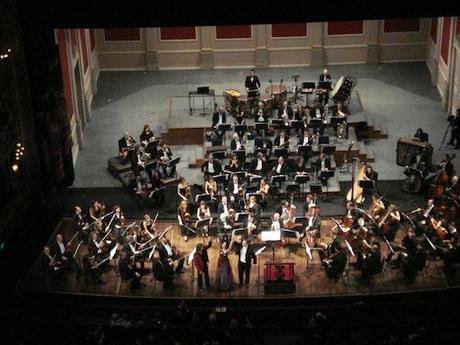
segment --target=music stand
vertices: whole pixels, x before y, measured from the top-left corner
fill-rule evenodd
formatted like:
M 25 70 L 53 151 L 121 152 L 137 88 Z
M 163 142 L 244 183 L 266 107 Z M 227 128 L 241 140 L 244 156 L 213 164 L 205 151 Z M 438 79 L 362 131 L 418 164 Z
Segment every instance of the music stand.
M 291 123 L 291 128 L 298 130 L 296 129 L 302 129 L 304 126 L 304 122 L 300 120 L 292 120 Z
M 223 132 L 230 131 L 232 128 L 231 124 L 227 123 L 223 123 L 225 124 L 218 124 L 217 126 L 217 130 L 221 132 Z
M 318 145 L 329 145 L 329 136 L 320 135 L 318 138 Z
M 316 83 L 314 82 L 302 82 L 302 89 L 315 89 L 316 87 Z
M 239 171 L 241 172 L 232 172 L 230 176 L 230 180 L 234 179 L 233 178 L 233 176 L 238 176 L 238 181 L 240 182 L 244 180 L 245 176 L 246 173 L 243 171 Z
M 274 264 L 275 260 L 275 247 L 274 243 L 278 241 L 281 241 L 281 231 L 278 230 L 274 231 L 268 230 L 270 231 L 262 231 L 261 234 L 261 240 L 265 242 L 270 243 L 272 247 L 272 261 Z
M 247 125 L 245 124 L 235 124 L 234 126 L 234 130 L 235 132 L 244 134 L 248 129 Z
M 317 195 L 321 195 L 322 193 L 322 188 L 321 184 L 310 184 L 310 193 L 314 195 L 316 194 Z
M 279 183 L 287 181 L 287 175 L 275 175 L 271 177 L 271 181 L 272 185 L 274 183 Z
M 302 216 L 298 216 L 300 217 L 295 217 L 294 219 L 295 223 L 299 223 L 300 224 L 305 225 L 307 224 L 309 219 L 307 218 L 309 217 Z
M 251 182 L 249 183 L 254 183 L 254 182 L 258 184 L 262 179 L 264 177 L 260 176 L 251 176 L 249 180 Z
M 226 156 L 226 152 L 224 151 L 216 151 L 212 153 L 214 159 L 223 160 Z
M 225 184 L 225 175 L 223 174 L 219 174 L 221 175 L 216 175 L 213 177 L 216 183 L 218 188 L 218 192 L 222 190 L 219 187 Z
M 277 157 L 284 156 L 284 157 L 288 156 L 288 149 L 286 148 L 276 148 L 274 151 L 275 156 Z
M 330 117 L 330 122 L 333 127 L 335 127 L 341 123 L 344 122 L 344 118 L 342 118 L 337 116 L 334 116 Z
M 235 221 L 241 222 L 243 223 L 247 221 L 249 215 L 248 213 L 238 212 L 236 213 L 235 214 Z
M 310 181 L 310 176 L 308 175 L 295 175 L 294 178 L 294 182 L 300 185 L 302 185 L 302 189 L 304 190 L 305 186 L 306 183 Z
M 260 259 L 257 259 L 258 271 L 258 277 L 256 281 L 257 285 L 259 285 L 263 283 L 260 278 Z M 262 252 L 266 249 L 266 246 L 263 246 L 255 252 L 255 256 L 258 257 L 259 257 Z
M 284 125 L 284 120 L 280 119 L 272 119 L 271 123 L 272 125 L 278 127 L 278 128 L 282 128 L 286 127 Z
M 312 149 L 311 145 L 299 145 L 297 148 L 297 153 L 303 155 L 301 156 L 306 157 L 312 154 Z
M 263 130 L 265 132 L 269 131 L 268 130 L 268 123 L 264 122 L 255 122 L 255 127 L 256 131 L 260 131 Z
M 318 84 L 318 88 L 321 89 L 326 90 L 330 90 L 331 88 L 331 82 L 329 81 L 319 81 Z
M 212 219 L 213 218 L 208 218 L 201 220 L 197 220 L 196 224 L 195 222 L 195 227 L 197 230 L 203 228 L 205 226 L 211 225 Z
M 291 183 L 286 185 L 286 192 L 290 194 L 300 193 L 300 185 L 296 183 Z
M 324 146 L 322 150 L 322 151 L 324 154 L 329 156 L 334 154 L 336 151 L 336 147 L 335 145 L 332 145 L 328 146 Z M 322 136 L 318 137 L 321 138 L 322 138 Z M 329 137 L 325 137 L 328 138 L 329 140 Z
M 195 198 L 195 201 L 197 204 L 201 202 L 202 201 L 206 201 L 204 202 L 209 203 L 211 200 L 211 195 L 209 194 L 197 194 Z
M 261 152 L 265 157 L 267 154 L 268 150 L 265 148 L 257 148 L 256 150 L 255 148 L 254 154 L 256 157 L 258 153 Z
M 311 118 L 309 124 L 308 123 L 308 128 L 315 129 L 317 129 L 321 127 L 322 125 L 322 120 L 320 119 L 315 118 Z

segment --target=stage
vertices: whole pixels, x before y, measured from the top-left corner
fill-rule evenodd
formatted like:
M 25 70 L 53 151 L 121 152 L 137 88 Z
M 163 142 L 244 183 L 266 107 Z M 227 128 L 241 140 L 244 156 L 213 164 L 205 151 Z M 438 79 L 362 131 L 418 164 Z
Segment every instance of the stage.
M 295 292 L 286 294 L 266 294 L 262 283 L 257 283 L 259 277 L 258 272 L 260 267 L 260 278 L 263 279 L 263 264 L 272 259 L 271 247 L 267 248 L 258 258 L 258 265 L 252 265 L 250 286 L 241 288 L 236 285 L 230 292 L 217 292 L 212 288 L 205 292 L 199 292 L 192 265 L 184 265 L 184 272 L 176 277 L 174 281 L 175 288 L 171 291 L 165 291 L 160 283 L 153 280 L 150 261 L 145 264 L 146 272 L 141 281 L 142 285 L 140 289 L 131 289 L 129 282 L 121 280 L 117 271 L 117 254 L 113 259 L 105 272 L 101 275 L 102 284 L 92 283 L 86 274 L 77 274 L 76 270 L 70 271 L 60 278 L 44 274 L 40 266 L 40 258 L 37 259 L 19 288 L 19 293 L 23 296 L 54 296 L 58 298 L 76 297 L 80 299 L 109 298 L 161 300 L 165 303 L 169 300 L 187 299 L 194 300 L 212 300 L 216 303 L 223 301 L 253 300 L 260 304 L 264 299 L 277 300 L 308 300 L 317 299 L 326 300 L 338 298 L 366 298 L 372 296 L 413 293 L 447 289 L 460 286 L 459 274 L 449 283 L 444 274 L 442 260 L 436 261 L 429 260 L 426 268 L 418 274 L 413 282 L 407 282 L 400 270 L 386 270 L 380 275 L 374 275 L 368 285 L 360 281 L 361 272 L 347 264 L 346 275 L 337 282 L 330 281 L 321 267 L 317 251 L 313 250 L 313 260 L 307 260 L 305 249 L 301 247 L 296 238 L 289 238 L 285 246 L 275 245 L 275 262 L 295 262 Z M 193 237 L 186 243 L 179 236 L 177 223 L 160 221 L 156 224 L 160 230 L 173 226 L 167 236 L 176 247 L 181 255 L 188 255 L 202 239 Z M 208 250 L 209 259 L 209 271 L 211 286 L 214 286 L 219 245 L 212 235 L 213 246 Z M 62 219 L 55 231 L 60 232 L 68 239 L 73 235 L 70 219 Z M 327 242 L 330 238 L 330 232 L 333 222 L 329 219 L 323 219 L 321 229 L 323 241 Z M 237 255 L 231 254 L 230 258 L 234 279 L 238 281 L 237 262 Z M 83 243 L 76 257 L 78 263 L 86 253 L 86 247 Z M 383 241 L 381 247 L 382 257 L 387 255 L 388 248 Z M 403 228 L 398 231 L 396 242 L 400 241 L 405 232 Z M 255 239 L 254 245 L 256 250 L 266 245 Z M 357 259 L 349 254 L 349 264 Z M 129 219 L 127 225 L 135 220 Z

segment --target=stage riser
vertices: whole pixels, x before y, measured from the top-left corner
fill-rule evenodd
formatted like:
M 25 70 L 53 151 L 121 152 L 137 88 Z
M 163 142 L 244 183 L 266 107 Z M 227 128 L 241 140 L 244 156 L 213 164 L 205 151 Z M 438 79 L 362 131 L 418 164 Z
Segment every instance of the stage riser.
M 201 128 L 179 128 L 169 129 L 168 138 L 168 143 L 171 145 L 203 145 L 203 134 L 207 129 L 204 127 Z

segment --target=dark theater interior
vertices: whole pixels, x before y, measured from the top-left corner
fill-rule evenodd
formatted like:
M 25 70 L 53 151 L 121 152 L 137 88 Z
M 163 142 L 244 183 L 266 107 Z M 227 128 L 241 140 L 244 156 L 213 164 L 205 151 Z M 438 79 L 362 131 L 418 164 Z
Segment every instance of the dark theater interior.
M 232 2 L 77 2 L 3 0 L 0 4 L 0 316 L 5 344 L 111 344 L 221 345 L 237 343 L 255 345 L 290 344 L 454 344 L 459 335 L 460 249 L 460 114 L 460 8 L 448 2 L 431 4 L 389 1 L 267 2 L 236 3 Z

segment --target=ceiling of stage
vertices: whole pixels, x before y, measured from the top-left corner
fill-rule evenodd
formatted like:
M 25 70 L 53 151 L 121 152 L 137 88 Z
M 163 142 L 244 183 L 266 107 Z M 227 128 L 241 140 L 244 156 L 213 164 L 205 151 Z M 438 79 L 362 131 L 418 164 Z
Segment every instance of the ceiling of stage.
M 148 4 L 140 4 L 127 1 L 121 3 L 112 1 L 64 1 L 44 0 L 31 3 L 23 0 L 16 0 L 20 5 L 20 10 L 25 19 L 38 23 L 43 23 L 53 28 L 62 27 L 68 28 L 73 27 L 149 27 L 161 26 L 188 25 L 255 24 L 301 22 L 359 19 L 374 19 L 391 18 L 452 16 L 460 14 L 460 8 L 455 5 L 455 1 L 443 1 L 437 2 L 435 7 L 431 2 L 418 1 L 416 5 L 409 1 L 404 2 L 392 0 L 383 1 L 377 0 L 372 1 L 368 0 L 351 1 L 337 0 L 328 0 L 326 4 L 319 1 L 296 1 L 285 3 L 278 1 L 251 1 L 237 2 L 233 1 L 191 2 L 182 3 L 177 1 L 153 1 Z

